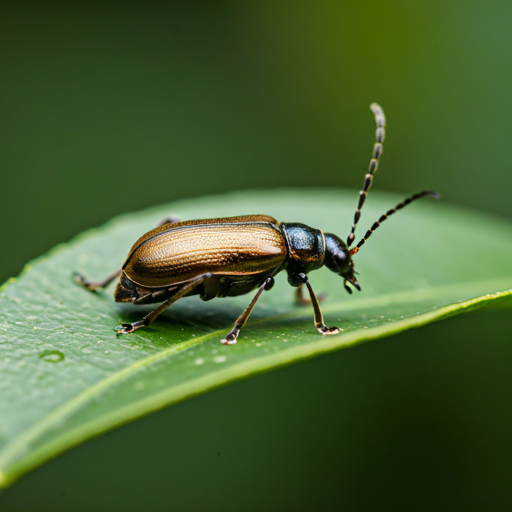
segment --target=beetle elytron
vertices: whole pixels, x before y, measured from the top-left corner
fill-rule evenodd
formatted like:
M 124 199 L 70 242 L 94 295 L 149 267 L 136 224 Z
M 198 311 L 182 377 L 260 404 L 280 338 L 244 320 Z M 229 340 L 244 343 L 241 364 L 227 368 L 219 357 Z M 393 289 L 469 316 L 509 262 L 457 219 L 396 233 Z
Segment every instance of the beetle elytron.
M 289 284 L 297 289 L 296 299 L 300 302 L 306 302 L 302 295 L 302 287 L 306 284 L 314 311 L 315 328 L 323 335 L 339 333 L 338 327 L 327 327 L 324 323 L 318 300 L 308 280 L 307 273 L 324 266 L 343 278 L 346 291 L 352 293 L 349 283 L 360 291 L 354 272 L 353 257 L 380 224 L 399 209 L 424 196 L 440 197 L 433 191 L 423 191 L 412 195 L 380 217 L 366 233 L 356 246 L 350 249 L 355 239 L 355 230 L 378 164 L 385 135 L 385 117 L 381 107 L 374 102 L 370 107 L 374 114 L 377 128 L 373 153 L 360 195 L 351 231 L 346 243 L 337 236 L 297 223 L 284 223 L 265 215 L 255 215 L 179 222 L 173 218 L 166 219 L 161 225 L 142 236 L 133 246 L 122 268 L 108 275 L 102 282 L 87 281 L 80 273 L 75 275 L 75 281 L 90 290 L 104 287 L 120 275 L 114 297 L 117 302 L 128 302 L 136 304 L 163 303 L 141 320 L 130 324 L 123 324 L 117 332 L 125 334 L 149 325 L 159 314 L 176 301 L 186 296 L 199 295 L 202 300 L 210 300 L 217 297 L 237 296 L 258 289 L 249 305 L 236 321 L 234 327 L 220 343 L 234 345 L 240 332 L 262 292 L 273 288 L 275 275 L 286 269 Z

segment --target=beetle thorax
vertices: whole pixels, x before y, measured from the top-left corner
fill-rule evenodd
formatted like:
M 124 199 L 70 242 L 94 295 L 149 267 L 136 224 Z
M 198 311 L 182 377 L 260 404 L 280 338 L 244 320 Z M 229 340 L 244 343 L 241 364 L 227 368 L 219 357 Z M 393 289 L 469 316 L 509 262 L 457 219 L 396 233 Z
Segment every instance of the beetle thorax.
M 280 227 L 286 241 L 288 250 L 288 273 L 307 273 L 323 266 L 325 254 L 325 241 L 323 233 L 321 231 L 299 223 L 281 223 Z

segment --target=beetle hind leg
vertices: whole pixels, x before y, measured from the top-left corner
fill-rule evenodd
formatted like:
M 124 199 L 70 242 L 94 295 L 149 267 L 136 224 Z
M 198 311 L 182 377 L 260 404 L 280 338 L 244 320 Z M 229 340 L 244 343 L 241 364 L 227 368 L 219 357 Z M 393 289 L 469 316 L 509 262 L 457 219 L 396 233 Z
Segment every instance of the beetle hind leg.
M 198 285 L 203 282 L 204 276 L 201 276 L 186 283 L 174 294 L 154 310 L 147 315 L 142 320 L 128 324 L 122 324 L 115 330 L 119 334 L 128 334 L 140 328 L 148 326 L 154 321 L 156 317 L 160 314 L 172 304 L 183 297 Z
M 122 269 L 117 269 L 111 273 L 106 276 L 103 280 L 99 281 L 91 281 L 87 279 L 84 275 L 78 272 L 74 271 L 73 276 L 74 281 L 81 286 L 91 291 L 104 288 L 109 284 L 116 278 L 121 274 Z M 158 225 L 158 227 L 167 224 L 171 224 L 180 222 L 178 218 L 174 216 L 168 216 L 161 221 Z
M 232 330 L 227 334 L 225 338 L 221 340 L 221 343 L 227 345 L 232 345 L 236 343 L 239 334 L 241 329 L 245 324 L 261 294 L 265 290 L 270 290 L 274 285 L 274 281 L 273 277 L 270 277 L 265 280 L 252 300 L 249 305 L 240 316 L 236 321 L 234 326 Z
M 77 272 L 73 272 L 74 281 L 78 284 L 89 290 L 94 291 L 98 289 L 104 288 L 120 275 L 122 269 L 117 269 L 106 276 L 103 280 L 99 281 L 90 281 L 81 274 Z

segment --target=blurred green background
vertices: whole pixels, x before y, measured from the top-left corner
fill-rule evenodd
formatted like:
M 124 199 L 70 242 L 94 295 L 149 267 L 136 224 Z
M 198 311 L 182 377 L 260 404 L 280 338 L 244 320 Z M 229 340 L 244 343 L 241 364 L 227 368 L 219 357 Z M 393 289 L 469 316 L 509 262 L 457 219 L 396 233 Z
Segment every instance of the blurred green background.
M 361 187 L 372 147 L 374 128 L 369 103 L 380 101 L 388 117 L 388 136 L 374 188 L 409 193 L 429 187 L 440 192 L 444 200 L 512 218 L 512 178 L 511 165 L 512 1 L 391 1 L 163 2 L 0 2 L 0 143 L 2 260 L 0 282 L 19 273 L 26 261 L 117 214 L 176 199 L 248 188 L 293 187 Z M 395 510 L 474 509 L 508 510 L 511 504 L 511 418 L 510 311 L 474 314 L 243 382 L 201 397 L 114 432 L 65 455 L 27 477 L 0 497 L 1 510 L 89 510 L 86 495 L 98 505 L 109 502 L 109 510 L 141 509 L 152 500 L 151 510 L 181 509 L 268 510 L 330 508 L 347 504 L 356 511 L 388 505 Z M 142 441 L 155 435 L 163 446 L 200 445 L 204 450 L 168 452 Z M 101 486 L 92 476 L 104 464 L 103 451 L 109 454 L 109 484 Z M 360 390 L 372 385 L 374 373 L 383 377 L 378 383 L 379 399 Z M 222 482 L 210 502 L 200 489 Z M 476 239 L 475 271 L 486 262 Z M 340 235 L 346 236 L 352 219 L 340 219 Z M 207 432 L 212 424 L 220 433 L 222 442 Z M 402 406 L 395 399 L 400 390 L 408 395 Z M 180 475 L 196 483 L 175 485 Z M 125 471 L 130 453 L 132 473 Z M 350 415 L 348 434 L 342 426 Z

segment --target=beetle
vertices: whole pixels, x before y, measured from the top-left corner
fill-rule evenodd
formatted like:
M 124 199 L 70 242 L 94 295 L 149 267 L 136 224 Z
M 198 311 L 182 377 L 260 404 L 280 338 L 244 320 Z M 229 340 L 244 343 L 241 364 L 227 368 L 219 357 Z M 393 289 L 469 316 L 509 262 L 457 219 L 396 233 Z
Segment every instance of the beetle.
M 437 193 L 426 190 L 410 196 L 380 217 L 352 249 L 356 227 L 381 156 L 385 132 L 385 115 L 379 104 L 373 103 L 369 106 L 374 115 L 376 124 L 376 140 L 369 166 L 359 198 L 351 230 L 346 243 L 337 236 L 299 223 L 280 222 L 268 215 L 254 215 L 186 221 L 181 222 L 174 218 L 165 219 L 159 226 L 139 238 L 130 251 L 123 266 L 98 282 L 86 280 L 80 273 L 75 273 L 75 281 L 89 290 L 103 288 L 116 278 L 120 278 L 114 294 L 115 301 L 137 304 L 162 303 L 141 320 L 120 326 L 117 333 L 126 334 L 150 325 L 160 313 L 176 301 L 186 296 L 199 295 L 202 300 L 242 295 L 256 289 L 256 293 L 248 306 L 236 321 L 234 327 L 220 342 L 227 345 L 235 344 L 239 334 L 261 294 L 274 286 L 274 276 L 286 269 L 289 285 L 297 288 L 296 301 L 300 303 L 312 303 L 315 327 L 323 335 L 337 334 L 340 329 L 325 325 L 318 300 L 306 274 L 325 265 L 331 271 L 343 278 L 346 291 L 352 293 L 351 285 L 360 291 L 360 286 L 355 276 L 353 257 L 384 220 L 405 206 L 424 196 L 439 198 Z M 306 300 L 302 295 L 304 284 L 308 289 L 310 300 Z

